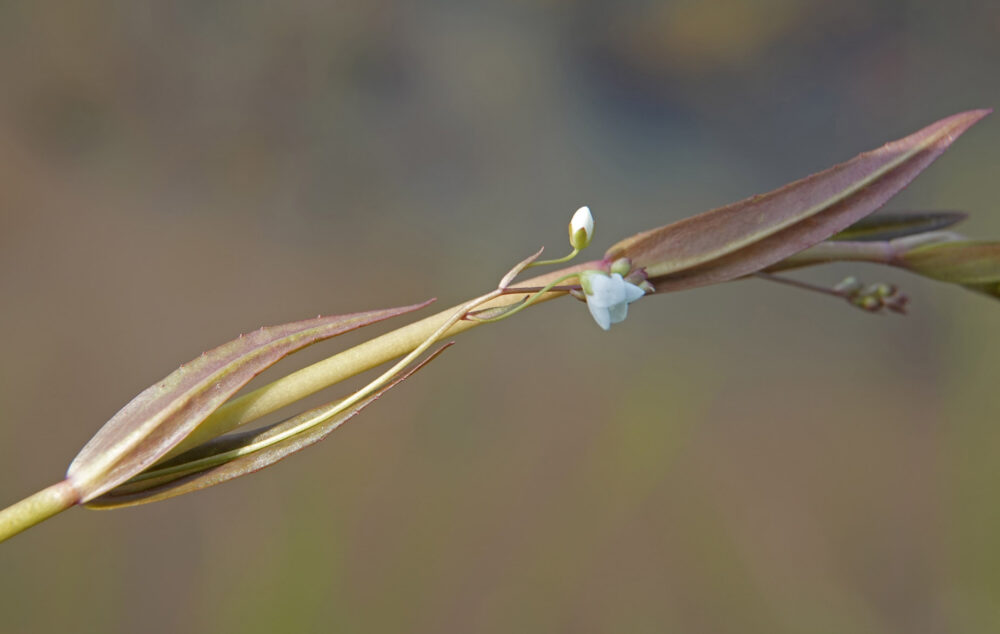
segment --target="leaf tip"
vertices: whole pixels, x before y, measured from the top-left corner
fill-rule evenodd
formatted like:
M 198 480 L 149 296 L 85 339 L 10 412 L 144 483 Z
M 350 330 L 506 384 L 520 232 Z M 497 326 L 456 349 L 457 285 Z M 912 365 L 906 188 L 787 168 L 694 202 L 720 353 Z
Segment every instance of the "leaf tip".
M 982 109 L 975 109 L 961 112 L 946 118 L 941 122 L 947 124 L 951 124 L 955 129 L 952 134 L 954 139 L 960 135 L 973 125 L 993 112 L 993 108 L 986 108 Z

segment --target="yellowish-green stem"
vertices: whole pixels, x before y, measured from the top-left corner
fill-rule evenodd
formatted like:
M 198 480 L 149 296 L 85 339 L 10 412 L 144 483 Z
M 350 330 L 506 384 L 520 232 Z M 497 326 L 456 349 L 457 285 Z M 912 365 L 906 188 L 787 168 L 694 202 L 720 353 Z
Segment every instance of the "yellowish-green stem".
M 529 268 L 543 266 L 558 264 L 561 264 L 569 261 L 576 257 L 576 255 L 580 253 L 580 249 L 574 247 L 574 249 L 568 254 L 560 258 L 547 260 L 535 261 L 526 265 L 525 268 Z
M 258 419 L 332 385 L 409 353 L 428 339 L 461 308 L 460 304 L 346 350 L 293 373 L 226 403 L 214 412 L 191 434 L 164 458 L 169 458 L 249 422 Z M 587 262 L 523 281 L 524 286 L 544 286 L 554 280 L 567 277 L 571 273 L 588 269 L 603 268 L 601 262 Z M 449 337 L 477 326 L 482 322 L 474 320 L 463 320 L 454 324 L 441 338 Z M 488 308 L 505 305 L 519 301 L 518 295 L 503 295 L 479 308 Z M 537 298 L 534 305 L 564 295 L 566 291 L 554 291 Z
M 5 540 L 69 508 L 78 503 L 80 497 L 67 479 L 46 488 L 0 511 L 0 543 Z
M 456 311 L 461 311 L 466 303 L 448 309 L 363 343 L 284 377 L 227 403 L 218 409 L 168 455 L 173 456 L 201 443 L 291 404 L 329 386 L 412 352 L 431 341 L 455 335 L 485 322 L 474 320 L 455 321 Z M 0 511 L 0 542 L 78 503 L 79 495 L 67 479 L 32 495 Z M 602 262 L 587 262 L 524 281 L 525 286 L 543 286 L 586 269 L 604 268 Z M 498 307 L 519 301 L 518 295 L 508 293 L 481 305 L 486 308 Z M 537 297 L 532 305 L 567 294 L 565 290 L 552 290 Z
M 431 346 L 439 340 L 450 328 L 465 317 L 469 311 L 500 296 L 505 292 L 501 288 L 470 301 L 456 310 L 433 334 L 368 385 L 315 416 L 302 421 L 293 427 L 263 440 L 239 448 L 165 468 L 148 470 L 134 477 L 130 482 L 159 478 L 165 476 L 200 471 L 261 450 L 303 432 L 327 421 L 368 397 L 394 379 Z

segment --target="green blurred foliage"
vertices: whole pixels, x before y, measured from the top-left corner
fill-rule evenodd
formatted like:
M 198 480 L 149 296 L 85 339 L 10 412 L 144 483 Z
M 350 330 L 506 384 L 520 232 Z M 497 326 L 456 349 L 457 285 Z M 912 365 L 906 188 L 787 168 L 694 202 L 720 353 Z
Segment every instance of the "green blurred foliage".
M 0 499 L 10 502 L 56 480 L 86 438 L 133 395 L 198 353 L 262 324 L 394 305 L 436 296 L 453 303 L 491 286 L 506 269 L 542 244 L 561 252 L 571 210 L 589 203 L 597 216 L 596 254 L 626 235 L 781 185 L 957 111 L 1000 103 L 1000 8 L 989 2 L 549 2 L 130 3 L 6 2 L 0 8 L 0 234 Z M 192 496 L 121 512 L 71 511 L 0 546 L 0 611 L 10 632 L 408 631 L 879 632 L 995 631 L 1000 627 L 1000 547 L 997 306 L 989 299 L 897 271 L 840 266 L 809 274 L 831 284 L 850 272 L 897 283 L 913 298 L 909 317 L 872 317 L 836 301 L 758 282 L 741 282 L 638 302 L 623 325 L 601 334 L 581 306 L 567 299 L 466 335 L 445 356 L 323 443 L 266 472 Z M 894 206 L 971 211 L 962 231 L 981 239 L 1000 236 L 995 177 L 1000 126 L 987 118 L 914 183 Z M 303 363 L 336 347 L 299 354 Z

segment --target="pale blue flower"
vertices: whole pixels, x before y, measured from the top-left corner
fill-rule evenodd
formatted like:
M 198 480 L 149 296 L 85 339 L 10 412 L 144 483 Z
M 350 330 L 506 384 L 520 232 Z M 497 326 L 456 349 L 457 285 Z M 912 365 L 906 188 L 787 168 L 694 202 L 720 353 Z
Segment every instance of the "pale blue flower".
M 644 290 L 637 285 L 627 281 L 619 273 L 607 274 L 601 271 L 586 271 L 580 274 L 581 283 L 589 310 L 594 319 L 603 330 L 608 330 L 611 325 L 622 321 L 627 317 L 628 305 L 646 294 Z

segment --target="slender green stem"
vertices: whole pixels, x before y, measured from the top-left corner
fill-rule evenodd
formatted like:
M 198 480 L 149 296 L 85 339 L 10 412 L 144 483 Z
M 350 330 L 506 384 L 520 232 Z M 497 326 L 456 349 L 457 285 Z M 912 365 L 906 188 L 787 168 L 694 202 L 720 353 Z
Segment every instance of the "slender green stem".
M 835 241 L 826 241 L 795 254 L 769 267 L 766 271 L 770 273 L 804 267 L 841 261 L 867 262 L 881 264 L 891 264 L 895 256 L 895 251 L 890 242 L 883 241 L 863 242 Z
M 166 460 L 206 441 L 269 414 L 332 385 L 409 353 L 454 316 L 466 302 L 355 346 L 281 378 L 271 383 L 230 401 L 211 414 L 195 431 L 165 456 Z M 599 269 L 605 266 L 601 261 L 591 261 L 542 275 L 525 281 L 526 285 L 543 287 L 556 278 L 589 269 Z M 476 320 L 459 320 L 442 336 L 452 336 L 484 323 Z M 506 290 L 499 296 L 485 303 L 484 307 L 503 306 L 515 301 Z M 566 291 L 550 289 L 535 304 L 565 295 Z
M 824 286 L 814 284 L 795 279 L 762 272 L 758 272 L 753 275 L 758 278 L 783 284 L 806 290 L 817 292 L 842 298 L 847 298 L 847 293 Z
M 513 289 L 498 289 L 465 303 L 421 344 L 378 377 L 361 389 L 331 408 L 292 427 L 266 439 L 246 446 L 177 465 L 148 471 L 132 478 L 130 483 L 183 473 L 192 473 L 223 464 L 239 457 L 259 451 L 325 422 L 366 398 L 390 381 L 422 354 L 460 320 L 464 319 L 474 308 L 504 295 L 519 294 L 525 292 L 535 292 L 526 301 L 500 318 L 477 320 L 488 322 L 496 321 L 518 312 L 558 286 L 560 282 L 578 275 L 575 271 L 558 278 L 541 287 Z M 570 290 L 570 288 L 559 288 L 559 290 Z
M 464 304 L 446 321 L 422 343 L 378 377 L 350 396 L 339 402 L 336 406 L 266 439 L 235 449 L 170 467 L 145 472 L 131 479 L 131 482 L 139 481 L 182 473 L 201 471 L 258 451 L 301 433 L 336 416 L 369 396 L 389 382 L 437 341 L 456 323 L 475 307 L 492 300 L 504 294 L 503 290 L 498 289 Z
M 574 248 L 569 254 L 561 258 L 548 260 L 535 261 L 526 265 L 524 269 L 546 265 L 562 264 L 571 260 L 577 256 L 580 252 L 580 249 Z
M 487 323 L 496 322 L 507 318 L 521 311 L 536 302 L 540 297 L 565 280 L 578 276 L 579 272 L 574 272 L 562 276 L 544 286 L 529 297 L 520 304 L 508 311 L 498 316 L 489 318 L 476 318 L 473 320 Z
M 424 351 L 437 340 L 471 329 L 483 322 L 462 320 L 461 316 L 477 306 L 502 306 L 514 301 L 508 290 L 498 289 L 487 294 L 365 342 L 284 377 L 227 403 L 214 412 L 196 430 L 167 456 L 172 456 L 293 403 L 331 385 L 397 358 L 409 355 L 419 348 Z M 63 481 L 36 493 L 0 511 L 0 542 L 78 503 L 80 496 L 68 481 Z M 566 294 L 566 290 L 555 288 L 559 281 L 587 269 L 599 269 L 605 266 L 600 260 L 576 265 L 528 280 L 525 285 L 550 289 L 540 293 L 533 303 L 537 304 Z M 395 373 L 391 368 L 386 374 Z
M 915 248 L 931 244 L 964 240 L 964 236 L 948 231 L 932 231 L 901 237 L 886 241 L 863 241 L 829 240 L 812 246 L 768 267 L 767 272 L 774 272 L 840 261 L 851 261 L 866 262 L 887 265 L 900 265 L 899 255 Z
M 524 287 L 510 287 L 503 289 L 503 294 L 507 295 L 514 294 L 529 294 L 536 293 L 543 289 L 547 292 L 556 292 L 561 291 L 568 292 L 581 290 L 580 284 L 570 285 L 559 285 L 557 284 L 546 288 L 538 286 Z M 571 277 L 577 276 L 575 272 Z
M 48 487 L 0 511 L 0 543 L 25 530 L 77 504 L 79 500 L 79 495 L 67 479 Z

